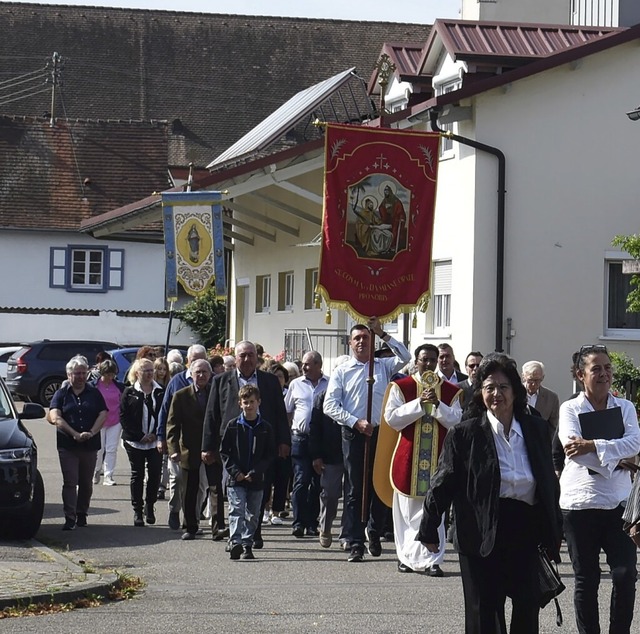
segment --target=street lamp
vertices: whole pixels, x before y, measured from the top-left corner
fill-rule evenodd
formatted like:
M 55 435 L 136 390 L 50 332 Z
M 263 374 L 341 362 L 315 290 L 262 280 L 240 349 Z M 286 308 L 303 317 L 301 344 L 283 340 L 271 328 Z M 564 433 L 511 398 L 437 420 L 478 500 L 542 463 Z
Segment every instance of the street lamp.
M 640 120 L 640 105 L 636 108 L 626 113 L 626 115 L 630 120 L 635 122 Z

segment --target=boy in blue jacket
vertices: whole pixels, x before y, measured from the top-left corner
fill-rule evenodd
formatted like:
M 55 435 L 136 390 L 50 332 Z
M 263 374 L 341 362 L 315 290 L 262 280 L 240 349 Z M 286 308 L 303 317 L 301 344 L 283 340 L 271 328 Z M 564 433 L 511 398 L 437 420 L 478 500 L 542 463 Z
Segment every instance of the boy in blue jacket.
M 264 475 L 277 454 L 275 436 L 271 425 L 259 415 L 260 393 L 256 385 L 247 384 L 238 390 L 239 405 L 242 412 L 240 416 L 230 421 L 222 437 L 220 452 L 223 464 L 229 476 L 227 494 L 229 506 L 230 556 L 231 560 L 246 559 L 255 559 L 252 550 L 254 532 L 258 526 L 264 483 Z

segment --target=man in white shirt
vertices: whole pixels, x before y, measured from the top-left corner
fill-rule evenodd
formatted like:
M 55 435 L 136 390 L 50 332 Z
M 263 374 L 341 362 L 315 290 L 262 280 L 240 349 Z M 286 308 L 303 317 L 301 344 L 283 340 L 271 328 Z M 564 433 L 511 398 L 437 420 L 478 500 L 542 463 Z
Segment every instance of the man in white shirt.
M 342 426 L 343 453 L 346 479 L 345 516 L 349 531 L 348 540 L 351 546 L 348 562 L 361 562 L 364 556 L 365 524 L 362 520 L 362 497 L 365 478 L 371 483 L 372 473 L 383 400 L 387 386 L 393 374 L 409 360 L 411 356 L 407 348 L 384 332 L 377 318 L 371 317 L 367 326 L 360 324 L 352 326 L 349 343 L 353 355 L 350 360 L 336 368 L 330 379 L 324 404 L 324 413 Z M 369 553 L 377 558 L 381 553 L 380 533 L 383 527 L 387 508 L 379 499 L 370 484 L 369 507 L 367 527 L 369 543 Z M 373 334 L 379 336 L 393 351 L 394 357 L 374 358 L 374 380 L 371 411 L 371 420 L 367 420 L 367 378 L 369 374 L 369 351 Z M 370 437 L 370 457 L 366 473 L 364 467 L 365 437 Z
M 438 359 L 438 366 L 436 372 L 440 377 L 454 384 L 460 383 L 467 379 L 468 375 L 456 370 L 455 367 L 455 357 L 453 349 L 448 343 L 442 343 L 438 345 L 439 354 Z
M 303 375 L 290 382 L 285 398 L 285 405 L 291 426 L 292 441 L 291 454 L 293 469 L 293 487 L 291 496 L 293 515 L 292 533 L 295 537 L 318 536 L 318 517 L 320 509 L 319 498 L 320 489 L 319 476 L 313 468 L 312 459 L 309 449 L 309 431 L 314 399 L 319 394 L 327 389 L 329 379 L 322 373 L 322 357 L 317 351 L 310 351 L 305 354 L 302 360 Z

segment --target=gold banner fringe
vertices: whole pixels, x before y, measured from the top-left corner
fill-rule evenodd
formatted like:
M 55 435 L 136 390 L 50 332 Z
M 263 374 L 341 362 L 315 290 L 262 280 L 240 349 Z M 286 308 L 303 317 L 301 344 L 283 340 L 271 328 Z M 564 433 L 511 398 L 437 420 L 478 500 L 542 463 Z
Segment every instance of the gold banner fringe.
M 327 315 L 324 321 L 329 324 L 331 323 L 330 309 L 337 309 L 342 310 L 349 314 L 353 319 L 360 323 L 366 323 L 371 315 L 363 315 L 356 311 L 348 301 L 341 301 L 331 300 L 325 288 L 319 285 L 317 288 L 317 292 L 322 298 L 327 307 Z M 425 312 L 427 310 L 431 296 L 430 291 L 426 291 L 419 298 L 415 304 L 401 304 L 393 312 L 383 315 L 376 315 L 381 323 L 392 321 L 401 315 L 413 311 Z

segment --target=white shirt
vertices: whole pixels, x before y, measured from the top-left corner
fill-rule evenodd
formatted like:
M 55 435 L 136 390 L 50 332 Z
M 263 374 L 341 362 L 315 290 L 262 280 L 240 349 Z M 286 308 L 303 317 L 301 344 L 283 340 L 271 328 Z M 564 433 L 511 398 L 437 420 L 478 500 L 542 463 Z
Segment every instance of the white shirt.
M 146 401 L 143 400 L 142 419 L 142 429 L 145 436 L 153 429 L 155 434 L 157 432 L 157 421 L 154 422 L 147 406 Z M 147 450 L 156 448 L 156 441 L 144 443 L 137 441 L 128 440 L 122 441 L 135 448 L 142 450 Z M 155 390 L 161 386 L 154 381 L 151 394 L 154 405 L 154 410 L 158 405 L 156 402 L 156 395 Z M 137 380 L 133 387 L 140 392 L 143 392 L 138 381 Z
M 387 422 L 392 428 L 399 431 L 424 416 L 427 410 L 426 404 L 422 404 L 419 397 L 406 403 L 405 398 L 398 384 L 392 383 L 387 398 L 384 415 Z M 448 429 L 459 422 L 462 416 L 462 410 L 457 397 L 450 407 L 440 400 L 438 407 L 432 410 L 430 414 L 435 419 L 444 427 Z
M 536 482 L 533 476 L 520 423 L 513 417 L 508 439 L 505 435 L 504 425 L 488 410 L 487 417 L 493 433 L 499 465 L 501 481 L 500 486 L 500 497 L 515 499 L 533 505 L 535 501 Z
M 621 459 L 633 457 L 640 452 L 640 432 L 635 408 L 632 403 L 609 394 L 606 408 L 621 407 L 625 431 L 622 438 L 612 440 L 594 439 L 596 451 L 580 456 L 565 459 L 565 466 L 560 479 L 561 492 L 560 499 L 560 508 L 567 510 L 602 509 L 611 510 L 627 499 L 631 488 L 631 479 L 628 471 L 615 468 Z M 578 414 L 595 411 L 593 407 L 582 391 L 577 397 L 561 404 L 558 431 L 559 438 L 563 446 L 567 444 L 570 436 L 582 437 Z M 589 474 L 589 469 L 598 473 L 593 475 Z
M 348 361 L 342 364 L 335 369 L 329 381 L 323 409 L 325 414 L 343 426 L 353 427 L 359 419 L 366 419 L 368 386 L 366 381 L 369 373 L 369 362 L 361 363 L 353 357 Z M 379 426 L 383 399 L 388 384 L 394 373 L 410 359 L 411 355 L 403 344 L 390 337 L 387 343 L 394 353 L 396 357 L 374 358 L 374 379 L 371 424 L 375 426 Z
M 438 366 L 436 369 L 436 374 L 442 378 L 442 379 L 447 381 L 455 385 L 459 384 L 458 375 L 455 369 L 454 370 L 450 378 L 445 376 Z
M 537 391 L 532 395 L 527 392 L 527 399 L 528 403 L 531 407 L 535 408 L 537 401 L 538 396 L 538 392 Z
M 288 414 L 294 413 L 291 427 L 292 431 L 304 434 L 308 434 L 309 430 L 314 398 L 316 395 L 326 389 L 328 385 L 328 378 L 323 373 L 314 387 L 313 382 L 304 376 L 299 377 L 290 382 L 288 390 L 285 396 L 285 406 Z

